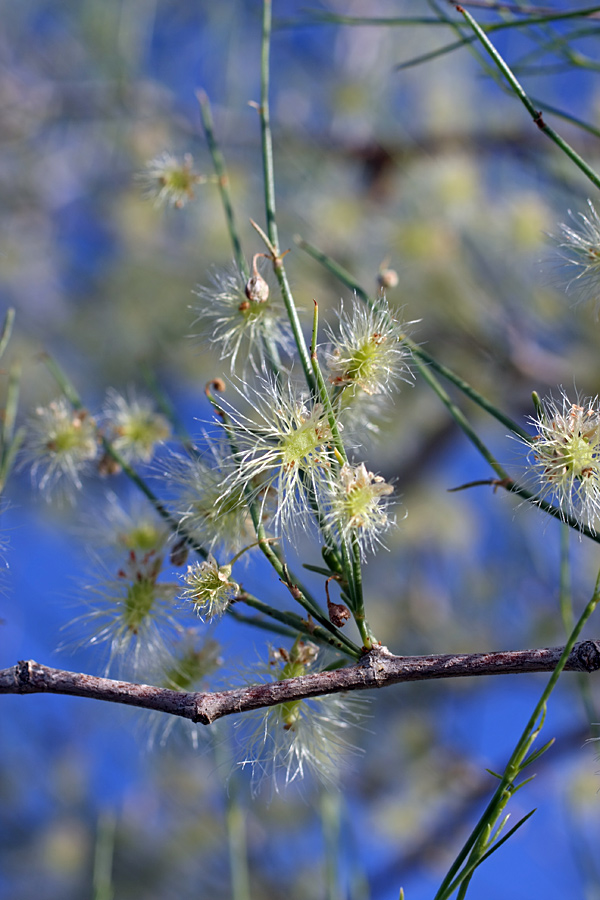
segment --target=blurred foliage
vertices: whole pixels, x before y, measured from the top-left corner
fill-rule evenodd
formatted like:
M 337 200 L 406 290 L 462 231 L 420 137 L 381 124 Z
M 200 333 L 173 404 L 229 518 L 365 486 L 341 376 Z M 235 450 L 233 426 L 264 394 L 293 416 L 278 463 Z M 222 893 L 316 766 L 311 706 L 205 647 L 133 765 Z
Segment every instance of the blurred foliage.
M 23 407 L 51 400 L 54 389 L 37 357 L 42 349 L 56 356 L 91 404 L 107 385 L 139 384 L 141 367 L 149 366 L 180 408 L 191 432 L 209 415 L 202 385 L 223 368 L 209 348 L 190 339 L 194 285 L 207 283 L 210 267 L 229 263 L 230 251 L 219 199 L 211 185 L 198 187 L 196 202 L 181 210 L 158 211 L 142 198 L 134 174 L 161 151 L 192 152 L 198 171 L 211 172 L 193 92 L 202 86 L 212 99 L 218 137 L 226 155 L 241 233 L 249 255 L 262 249 L 247 219 L 263 220 L 258 118 L 247 102 L 258 99 L 259 2 L 187 3 L 181 0 L 3 0 L 0 45 L 0 283 L 3 304 L 17 309 L 17 328 L 6 356 L 23 364 Z M 440 28 L 323 25 L 298 2 L 275 3 L 272 100 L 280 234 L 285 248 L 300 234 L 346 266 L 371 290 L 382 265 L 393 265 L 401 279 L 388 296 L 408 320 L 419 319 L 414 338 L 521 422 L 531 411 L 530 394 L 575 384 L 584 395 L 598 393 L 598 310 L 580 305 L 545 236 L 583 207 L 590 188 L 528 120 L 520 105 L 489 80 L 466 48 L 421 67 L 396 71 L 394 66 L 453 38 Z M 6 698 L 11 727 L 0 735 L 0 896 L 68 900 L 91 896 L 97 826 L 106 808 L 116 811 L 113 888 L 118 900 L 230 896 L 224 774 L 215 760 L 176 744 L 163 755 L 138 758 L 144 739 L 128 742 L 138 714 L 34 698 Z M 365 574 L 375 633 L 396 653 L 459 652 L 561 643 L 564 637 L 558 608 L 558 525 L 486 488 L 448 495 L 448 488 L 489 475 L 423 384 L 403 389 L 372 451 L 372 467 L 397 483 L 408 518 Z M 397 897 L 401 882 L 411 899 L 429 896 L 492 785 L 485 768 L 499 769 L 540 688 L 540 678 L 491 685 L 483 680 L 398 686 L 372 698 L 372 719 L 355 740 L 366 751 L 345 783 L 339 850 L 345 896 L 382 898 Z M 574 896 L 598 897 L 600 875 L 593 855 L 599 820 L 592 753 L 579 750 L 588 733 L 573 681 L 566 677 L 549 724 L 562 738 L 540 769 L 539 811 L 527 830 L 498 854 L 503 888 L 511 865 L 523 884 L 521 896 L 562 897 L 567 872 Z M 234 777 L 228 789 L 245 814 L 253 897 L 293 900 L 325 896 L 320 814 L 314 791 L 251 802 L 246 782 Z M 594 70 L 570 67 L 542 29 L 505 33 L 501 48 L 515 60 L 536 51 L 537 71 L 526 76 L 531 92 L 597 121 L 600 101 Z M 3 603 L 9 638 L 2 665 L 34 652 L 48 663 L 59 639 L 60 598 L 44 594 L 30 601 L 51 606 L 55 613 L 15 612 L 12 605 L 27 603 L 20 561 Z M 347 292 L 296 247 L 286 260 L 298 302 L 308 314 L 316 297 L 325 316 Z M 572 539 L 574 594 L 578 606 L 587 599 L 597 563 L 595 549 Z M 567 831 L 571 840 L 556 853 L 554 880 L 535 882 L 519 853 L 542 821 L 534 851 L 545 861 Z M 490 445 L 508 468 L 521 466 L 518 447 L 475 412 Z M 591 164 L 600 163 L 600 145 L 592 135 L 563 122 L 560 129 Z M 44 529 L 16 509 L 6 519 L 28 533 L 11 538 L 24 560 L 32 534 L 44 541 Z M 255 653 L 247 634 L 232 624 L 226 638 L 247 657 Z M 320 11 L 360 15 L 364 3 L 318 3 Z M 397 15 L 396 4 L 373 0 L 369 15 Z M 472 897 L 491 898 L 490 883 L 473 881 Z M 74 566 L 64 557 L 55 563 L 65 584 Z M 423 14 L 423 3 L 405 3 L 401 14 Z M 12 489 L 24 506 L 25 478 Z

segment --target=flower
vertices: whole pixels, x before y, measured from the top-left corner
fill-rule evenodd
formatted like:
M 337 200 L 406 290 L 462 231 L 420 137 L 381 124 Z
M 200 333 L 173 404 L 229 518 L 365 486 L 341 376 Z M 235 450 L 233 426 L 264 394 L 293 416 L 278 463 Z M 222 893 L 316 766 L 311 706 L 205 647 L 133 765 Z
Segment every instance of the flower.
M 570 218 L 579 226 L 577 230 L 564 223 L 559 225 L 560 234 L 554 238 L 562 252 L 562 256 L 566 263 L 576 267 L 579 271 L 569 283 L 568 287 L 576 283 L 581 291 L 581 299 L 600 300 L 600 217 L 592 203 L 588 199 L 589 216 L 578 213 L 581 224 L 569 209 Z
M 207 680 L 222 664 L 219 644 L 209 637 L 199 645 L 197 636 L 193 630 L 186 630 L 173 648 L 170 656 L 156 678 L 156 683 L 171 690 L 194 692 L 207 689 Z M 163 748 L 175 730 L 183 731 L 190 741 L 194 750 L 198 749 L 201 740 L 209 737 L 211 733 L 206 727 L 174 715 L 166 716 L 162 713 L 153 711 L 147 716 L 146 721 L 148 732 L 148 746 L 151 748 L 157 744 Z
M 340 775 L 349 754 L 359 752 L 347 739 L 347 731 L 364 717 L 364 702 L 344 694 L 333 694 L 302 700 L 296 700 L 248 714 L 240 725 L 238 733 L 240 741 L 246 740 L 245 756 L 239 763 L 240 768 L 251 768 L 253 791 L 257 793 L 264 779 L 268 781 L 275 792 L 311 774 L 330 787 L 338 785 Z M 311 642 L 297 639 L 290 651 L 283 649 L 271 650 L 268 666 L 270 678 L 279 681 L 318 671 L 318 648 Z M 254 729 L 250 726 L 254 719 Z
M 163 559 L 154 551 L 141 555 L 131 549 L 125 565 L 118 570 L 116 577 L 104 574 L 88 586 L 82 598 L 89 609 L 67 626 L 72 630 L 83 627 L 90 634 L 77 644 L 108 647 L 108 660 L 105 672 L 109 673 L 114 663 L 118 661 L 120 671 L 136 676 L 142 672 L 149 673 L 169 658 L 169 639 L 181 630 L 174 615 L 174 602 L 177 591 L 177 584 L 158 582 Z
M 187 571 L 184 575 L 180 576 L 187 586 L 181 593 L 181 598 L 192 602 L 198 615 L 205 621 L 209 621 L 213 618 L 221 615 L 225 612 L 240 589 L 240 585 L 231 579 L 232 565 L 230 564 L 220 566 L 211 554 L 206 561 L 194 563 L 188 566 Z
M 91 520 L 88 514 L 81 522 L 81 529 L 88 544 L 94 548 L 102 547 L 109 548 L 121 557 L 132 550 L 142 556 L 151 551 L 161 554 L 171 535 L 171 530 L 144 498 L 139 495 L 133 497 L 126 509 L 113 491 L 107 493 L 105 505 L 99 509 Z
M 248 493 L 245 502 L 260 499 L 261 516 L 273 491 L 276 499 L 276 510 L 272 524 L 289 531 L 299 524 L 305 524 L 308 512 L 319 499 L 331 464 L 329 444 L 331 437 L 331 429 L 327 415 L 322 405 L 297 392 L 289 380 L 282 387 L 273 378 L 260 379 L 256 388 L 247 388 L 242 395 L 254 409 L 256 422 L 225 403 L 226 412 L 237 448 L 235 455 L 236 468 L 227 481 L 227 491 L 222 502 L 226 504 L 228 496 L 238 496 L 241 488 Z
M 227 481 L 235 469 L 230 453 L 228 457 L 222 443 L 211 441 L 209 445 L 209 454 L 189 456 L 173 454 L 163 462 L 162 475 L 168 485 L 176 494 L 172 502 L 180 519 L 180 527 L 195 538 L 201 544 L 211 550 L 218 546 L 228 552 L 235 553 L 254 539 L 254 531 L 249 512 L 244 507 L 244 488 L 240 485 L 237 490 L 227 490 Z
M 68 495 L 73 488 L 80 490 L 82 486 L 80 476 L 87 470 L 98 455 L 97 426 L 95 420 L 83 409 L 74 410 L 66 398 L 62 397 L 43 407 L 38 407 L 28 424 L 24 446 L 24 462 L 30 464 L 32 476 L 39 488 L 49 496 L 53 488 L 58 486 Z
M 194 197 L 194 186 L 206 182 L 206 177 L 193 172 L 193 160 L 191 154 L 185 154 L 182 161 L 166 151 L 147 163 L 145 170 L 137 176 L 137 180 L 142 184 L 146 198 L 154 201 L 155 207 L 166 206 L 172 206 L 179 209 Z
M 247 282 L 235 265 L 226 270 L 213 272 L 210 278 L 212 287 L 198 287 L 196 293 L 203 305 L 194 308 L 198 315 L 194 323 L 202 323 L 211 342 L 219 346 L 221 359 L 230 358 L 231 371 L 235 369 L 238 358 L 243 355 L 244 365 L 248 360 L 256 371 L 265 355 L 265 344 L 290 354 L 293 347 L 291 332 L 283 304 L 274 298 L 266 282 L 257 270 L 255 257 L 253 265 L 253 275 Z
M 171 434 L 171 427 L 166 417 L 155 411 L 152 401 L 147 398 L 140 398 L 131 390 L 127 399 L 114 389 L 109 389 L 103 409 L 103 418 L 106 425 L 107 437 L 115 450 L 128 462 L 147 462 L 151 460 L 156 444 L 169 438 Z
M 336 475 L 332 475 L 329 482 L 329 498 L 330 508 L 325 518 L 331 526 L 339 529 L 341 538 L 347 542 L 356 536 L 363 554 L 366 548 L 373 550 L 375 543 L 380 542 L 380 535 L 395 522 L 388 514 L 393 487 L 382 478 L 367 470 L 363 462 L 357 467 L 345 463 Z
M 348 388 L 355 392 L 358 388 L 370 395 L 377 394 L 389 394 L 398 380 L 411 381 L 412 375 L 407 364 L 408 352 L 403 343 L 404 326 L 395 319 L 384 296 L 371 306 L 364 303 L 355 295 L 350 313 L 346 313 L 342 307 L 339 313 L 339 325 L 337 333 L 328 327 L 328 337 L 331 343 L 327 358 L 330 381 L 339 388 Z
M 542 499 L 557 504 L 565 515 L 573 516 L 580 525 L 584 525 L 594 531 L 600 511 L 600 411 L 598 397 L 579 399 L 573 404 L 563 391 L 561 403 L 550 397 L 542 402 L 539 417 L 530 419 L 537 431 L 529 455 L 530 463 L 540 482 L 539 492 Z

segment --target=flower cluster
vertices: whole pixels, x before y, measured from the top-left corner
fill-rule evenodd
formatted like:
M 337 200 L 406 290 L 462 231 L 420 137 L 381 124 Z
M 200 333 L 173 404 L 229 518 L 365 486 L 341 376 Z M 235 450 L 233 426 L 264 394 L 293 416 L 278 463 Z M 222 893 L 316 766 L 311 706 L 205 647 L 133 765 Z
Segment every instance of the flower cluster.
M 33 480 L 49 500 L 55 490 L 72 500 L 73 491 L 82 489 L 82 476 L 92 473 L 95 463 L 96 471 L 104 475 L 113 474 L 120 468 L 108 453 L 99 453 L 103 437 L 108 440 L 114 450 L 127 462 L 147 462 L 152 458 L 157 444 L 169 438 L 172 429 L 166 418 L 155 410 L 150 400 L 137 397 L 132 391 L 127 398 L 110 388 L 100 417 L 102 428 L 98 425 L 97 419 L 82 408 L 75 408 L 64 396 L 36 409 L 27 426 L 22 455 L 23 463 L 30 465 Z
M 579 523 L 594 531 L 600 514 L 600 409 L 597 397 L 581 399 L 573 404 L 564 392 L 559 403 L 552 396 L 543 402 L 539 416 L 531 420 L 537 432 L 530 454 L 531 465 L 539 480 L 541 499 L 557 503 L 564 514 L 572 517 Z
M 257 791 L 265 780 L 272 790 L 278 791 L 310 774 L 330 787 L 338 785 L 340 774 L 349 755 L 359 752 L 347 737 L 350 729 L 357 726 L 364 717 L 364 703 L 349 695 L 333 694 L 305 700 L 295 700 L 259 711 L 240 724 L 240 733 L 244 732 L 255 723 L 245 742 L 246 756 L 239 764 L 242 769 L 251 768 L 253 791 Z M 272 680 L 282 680 L 312 673 L 319 670 L 317 646 L 311 642 L 297 639 L 289 652 L 282 648 L 270 652 L 268 674 Z

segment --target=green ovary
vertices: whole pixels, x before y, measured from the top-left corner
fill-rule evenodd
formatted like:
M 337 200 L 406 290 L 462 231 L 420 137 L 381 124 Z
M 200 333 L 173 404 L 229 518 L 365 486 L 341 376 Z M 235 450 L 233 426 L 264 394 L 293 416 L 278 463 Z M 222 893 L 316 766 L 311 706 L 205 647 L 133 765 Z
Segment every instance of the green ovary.
M 284 438 L 281 443 L 281 452 L 284 465 L 298 465 L 305 459 L 309 458 L 314 453 L 321 443 L 321 440 L 314 425 L 310 424 L 301 427 Z
M 359 382 L 370 377 L 377 363 L 377 358 L 381 351 L 378 343 L 371 341 L 361 346 L 361 349 L 355 351 L 346 368 L 346 378 L 348 381 Z
M 592 445 L 581 436 L 576 435 L 561 449 L 559 457 L 561 465 L 574 477 L 578 479 L 584 478 L 596 470 L 598 461 L 596 451 L 596 447 Z

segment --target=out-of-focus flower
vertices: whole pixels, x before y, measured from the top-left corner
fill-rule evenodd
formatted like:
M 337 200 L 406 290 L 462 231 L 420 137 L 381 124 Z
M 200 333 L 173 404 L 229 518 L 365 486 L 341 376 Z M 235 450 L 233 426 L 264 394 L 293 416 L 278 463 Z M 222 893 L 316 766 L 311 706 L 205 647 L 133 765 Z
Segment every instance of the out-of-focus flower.
M 370 307 L 355 296 L 349 314 L 342 308 L 339 314 L 339 325 L 337 331 L 328 328 L 329 349 L 327 359 L 330 380 L 334 386 L 355 390 L 360 389 L 369 395 L 390 393 L 399 380 L 410 381 L 412 377 L 407 360 L 410 355 L 403 342 L 405 326 L 396 320 L 385 298 L 381 298 Z
M 135 676 L 154 671 L 170 658 L 169 643 L 180 629 L 175 614 L 175 600 L 178 590 L 178 584 L 158 582 L 163 559 L 153 551 L 140 556 L 133 550 L 129 553 L 126 564 L 117 572 L 116 578 L 105 574 L 86 587 L 82 599 L 88 609 L 67 626 L 70 632 L 86 632 L 85 636 L 76 640 L 76 646 L 103 646 L 108 650 L 107 674 L 116 663 L 120 672 Z
M 542 499 L 557 504 L 564 513 L 573 517 L 581 524 L 595 531 L 600 509 L 600 411 L 598 397 L 579 399 L 573 404 L 564 392 L 558 403 L 552 396 L 542 402 L 540 415 L 530 420 L 538 432 L 529 452 L 530 464 L 539 482 L 539 493 Z
M 254 499 L 260 498 L 261 510 L 265 507 L 273 490 L 276 500 L 276 510 L 272 524 L 290 532 L 297 524 L 304 525 L 313 501 L 318 503 L 320 491 L 326 480 L 331 462 L 329 443 L 331 439 L 331 427 L 323 406 L 298 393 L 289 381 L 282 387 L 271 379 L 260 379 L 256 388 L 247 388 L 243 396 L 254 409 L 255 419 L 251 419 L 227 404 L 226 411 L 238 450 L 235 455 L 236 468 L 229 480 L 228 493 L 224 495 L 223 503 L 231 493 L 238 495 L 241 487 Z
M 592 299 L 596 301 L 600 300 L 600 217 L 592 203 L 588 199 L 589 215 L 578 213 L 576 217 L 569 209 L 569 215 L 578 228 L 574 228 L 564 223 L 559 225 L 559 235 L 553 237 L 562 252 L 562 256 L 566 263 L 575 267 L 578 271 L 569 284 L 569 287 L 575 285 L 581 293 L 581 299 Z
M 203 620 L 208 621 L 215 617 L 220 616 L 226 611 L 233 599 L 240 590 L 240 585 L 231 579 L 232 565 L 228 564 L 219 566 L 214 557 L 209 556 L 207 560 L 189 565 L 186 573 L 181 577 L 186 586 L 180 595 L 184 600 L 192 601 L 196 611 Z
M 23 447 L 23 461 L 31 466 L 32 477 L 42 491 L 49 497 L 53 489 L 57 487 L 68 496 L 73 489 L 81 489 L 81 475 L 91 469 L 91 464 L 98 456 L 97 422 L 84 410 L 75 410 L 63 396 L 44 407 L 38 407 L 29 422 Z
M 381 541 L 381 536 L 395 521 L 389 514 L 389 509 L 393 487 L 382 478 L 368 471 L 363 462 L 358 466 L 343 465 L 337 474 L 332 473 L 329 483 L 329 509 L 326 518 L 331 527 L 339 529 L 341 538 L 348 543 L 355 536 L 364 555 L 366 549 L 373 550 L 375 544 Z
M 152 551 L 158 554 L 162 552 L 171 536 L 171 531 L 165 522 L 158 515 L 145 498 L 136 495 L 126 509 L 114 492 L 108 492 L 105 505 L 99 509 L 91 520 L 89 514 L 82 521 L 79 529 L 88 544 L 93 548 L 109 547 L 122 557 L 132 550 L 140 557 Z
M 245 280 L 235 265 L 223 271 L 215 271 L 211 276 L 212 286 L 199 286 L 196 292 L 202 303 L 194 308 L 198 315 L 194 324 L 201 323 L 210 341 L 219 346 L 221 359 L 229 358 L 232 372 L 240 358 L 244 367 L 248 361 L 255 370 L 259 370 L 265 357 L 266 345 L 289 354 L 293 347 L 291 332 L 283 304 L 273 297 L 273 292 L 257 268 L 255 261 L 253 274 L 249 281 Z
M 114 389 L 109 389 L 103 409 L 103 418 L 107 437 L 116 451 L 128 462 L 149 462 L 152 458 L 156 444 L 169 438 L 171 434 L 171 426 L 166 417 L 156 411 L 150 398 L 139 397 L 131 390 L 127 398 Z
M 186 630 L 171 651 L 171 655 L 155 679 L 157 684 L 170 690 L 194 692 L 207 689 L 207 681 L 222 664 L 219 645 L 215 640 L 208 638 L 199 644 L 197 634 L 191 630 Z M 164 746 L 176 730 L 183 731 L 191 742 L 194 749 L 198 749 L 201 740 L 210 737 L 212 732 L 203 725 L 173 715 L 167 716 L 158 712 L 153 712 L 147 717 L 148 745 L 151 747 L 155 745 Z
M 364 717 L 364 703 L 347 694 L 334 694 L 303 700 L 292 701 L 248 714 L 240 724 L 240 740 L 246 735 L 250 723 L 255 722 L 245 745 L 245 755 L 238 765 L 251 768 L 253 790 L 257 792 L 264 781 L 276 792 L 310 774 L 330 787 L 338 785 L 340 775 L 350 755 L 359 751 L 348 739 L 348 731 Z M 282 649 L 270 652 L 269 673 L 271 678 L 279 681 L 318 671 L 318 648 L 310 642 L 297 639 L 290 651 Z
M 207 181 L 206 177 L 194 172 L 192 155 L 186 153 L 182 160 L 165 151 L 147 163 L 145 170 L 137 175 L 137 181 L 141 184 L 146 197 L 154 201 L 154 206 L 172 206 L 176 208 L 181 208 L 194 197 L 194 187 Z
M 180 519 L 181 528 L 204 546 L 211 550 L 218 546 L 226 553 L 236 553 L 254 540 L 254 531 L 250 514 L 244 504 L 244 488 L 240 485 L 237 490 L 227 490 L 227 481 L 235 470 L 231 454 L 227 454 L 222 443 L 209 442 L 208 453 L 204 456 L 183 456 L 175 453 L 161 462 L 161 471 L 165 483 L 175 496 L 171 503 Z

